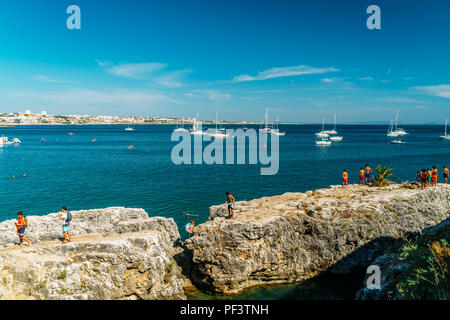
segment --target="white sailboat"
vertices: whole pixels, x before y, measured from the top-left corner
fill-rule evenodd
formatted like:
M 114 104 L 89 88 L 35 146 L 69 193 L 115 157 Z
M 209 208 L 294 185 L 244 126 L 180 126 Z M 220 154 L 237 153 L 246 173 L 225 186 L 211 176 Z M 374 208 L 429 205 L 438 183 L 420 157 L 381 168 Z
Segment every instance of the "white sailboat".
M 324 130 L 325 118 L 323 118 L 322 125 L 322 130 L 314 135 L 318 136 L 316 137 L 323 138 L 327 138 L 329 137 L 329 133 L 328 132 Z
M 398 133 L 394 131 L 394 127 L 393 122 L 391 119 L 387 134 L 388 137 L 398 137 L 399 135 Z
M 178 119 L 176 125 L 176 129 L 174 129 L 174 132 L 190 132 L 185 128 L 184 127 L 184 119 L 182 119 L 182 122 L 181 126 L 179 126 L 178 121 Z
M 330 140 L 334 142 L 339 142 L 343 140 L 343 136 L 337 136 L 336 125 L 336 115 L 334 115 L 334 129 L 326 132 L 329 134 L 330 134 Z
M 219 138 L 219 139 L 223 138 L 227 138 L 229 135 L 225 133 L 221 132 L 222 131 L 218 129 L 218 119 L 217 109 L 216 112 L 216 126 L 215 130 L 212 131 L 214 132 L 209 132 L 208 133 L 209 129 L 206 134 L 215 138 Z
M 450 135 L 447 134 L 448 119 L 446 119 L 445 126 L 445 132 L 443 136 L 440 136 L 440 139 L 449 140 L 450 140 Z
M 271 129 L 271 134 L 279 136 L 285 136 L 286 133 L 284 132 L 280 132 L 279 129 L 279 120 L 278 117 L 276 121 L 276 125 L 275 127 Z
M 399 110 L 397 110 L 396 118 L 395 123 L 394 131 L 396 134 L 401 136 L 409 134 L 403 129 L 401 128 L 398 128 L 398 122 Z
M 260 128 L 259 131 L 260 133 L 264 133 L 268 134 L 271 133 L 271 129 L 268 122 L 268 109 L 266 109 L 264 125 L 264 128 Z
M 129 126 L 129 125 L 123 130 L 128 131 L 134 131 L 135 129 Z
M 196 118 L 193 119 L 192 128 L 188 130 L 193 135 L 202 135 L 206 133 L 202 131 L 201 122 L 196 119 L 198 117 L 198 113 L 196 117 Z
M 327 130 L 323 132 L 330 134 L 331 135 L 335 135 L 337 134 L 336 127 L 336 115 L 334 115 L 334 126 L 333 130 Z
M 328 146 L 332 144 L 331 140 L 327 137 L 321 137 L 321 139 L 320 140 L 316 140 L 316 145 L 321 146 Z

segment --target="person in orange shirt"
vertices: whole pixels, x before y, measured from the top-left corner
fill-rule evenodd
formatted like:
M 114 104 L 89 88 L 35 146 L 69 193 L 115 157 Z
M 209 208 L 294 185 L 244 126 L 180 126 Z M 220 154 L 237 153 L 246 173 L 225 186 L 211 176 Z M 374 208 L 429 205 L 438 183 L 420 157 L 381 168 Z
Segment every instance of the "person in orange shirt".
M 23 211 L 19 211 L 17 215 L 18 215 L 18 220 L 16 224 L 16 229 L 19 237 L 20 243 L 19 245 L 22 246 L 23 244 L 23 240 L 24 240 L 29 244 L 27 245 L 31 245 L 31 242 L 24 236 L 25 230 L 27 226 L 27 221 L 22 212 Z
M 365 179 L 364 174 L 365 172 L 363 168 L 361 168 L 360 171 L 360 185 L 363 184 L 364 184 L 364 177 Z
M 348 186 L 348 174 L 345 169 L 342 174 L 343 181 L 342 184 L 343 187 Z
M 234 206 L 235 198 L 228 192 L 224 193 L 226 194 L 228 207 L 228 211 L 229 217 L 231 214 L 231 218 L 234 218 Z
M 436 167 L 434 166 L 432 166 L 432 171 L 431 169 L 432 175 L 432 186 L 437 186 L 438 175 L 438 171 Z

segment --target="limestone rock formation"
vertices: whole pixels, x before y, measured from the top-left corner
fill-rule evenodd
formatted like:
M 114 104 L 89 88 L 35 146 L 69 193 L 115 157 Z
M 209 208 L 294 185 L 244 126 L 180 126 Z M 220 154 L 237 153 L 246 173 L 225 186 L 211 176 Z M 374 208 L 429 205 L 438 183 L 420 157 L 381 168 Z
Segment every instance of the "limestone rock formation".
M 158 217 L 150 218 L 143 209 L 109 208 L 104 209 L 73 212 L 73 220 L 71 226 L 73 241 L 65 244 L 58 240 L 61 236 L 61 226 L 55 214 L 40 217 L 34 216 L 28 217 L 29 225 L 26 235 L 33 243 L 30 247 L 26 246 L 20 247 L 16 245 L 18 238 L 15 232 L 14 219 L 0 223 L 0 243 L 4 248 L 0 250 L 0 299 L 184 299 L 183 282 L 180 269 L 173 258 L 174 242 L 179 241 L 179 234 L 174 220 Z
M 346 189 L 334 187 L 301 193 L 287 193 L 281 196 L 267 197 L 246 202 L 236 202 L 235 219 L 224 218 L 228 215 L 225 205 L 210 207 L 210 220 L 196 227 L 194 236 L 186 241 L 186 247 L 192 252 L 193 258 L 192 280 L 196 285 L 218 293 L 233 294 L 255 285 L 301 281 L 312 277 L 325 270 L 331 270 L 335 272 L 348 272 L 355 267 L 368 265 L 394 241 L 409 232 L 420 232 L 423 228 L 435 225 L 450 215 L 450 186 L 440 185 L 436 188 L 418 189 L 405 185 L 393 185 L 381 188 L 353 185 Z

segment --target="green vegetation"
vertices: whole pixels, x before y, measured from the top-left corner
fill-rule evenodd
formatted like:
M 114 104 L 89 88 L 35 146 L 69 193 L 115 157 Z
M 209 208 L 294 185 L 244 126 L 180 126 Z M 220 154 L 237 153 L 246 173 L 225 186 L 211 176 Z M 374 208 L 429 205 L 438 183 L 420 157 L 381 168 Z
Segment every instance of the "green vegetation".
M 372 186 L 376 187 L 380 187 L 388 185 L 394 183 L 398 178 L 394 176 L 392 172 L 393 170 L 394 169 L 387 166 L 382 167 L 378 164 L 376 168 L 376 174 L 373 180 L 372 185 Z
M 406 240 L 406 244 L 403 246 L 399 260 L 407 265 L 400 280 L 397 284 L 397 299 L 432 300 L 446 300 L 450 299 L 450 295 L 449 291 L 450 287 L 449 275 L 450 257 L 450 227 L 445 227 L 430 233 L 423 237 L 419 237 L 413 241 Z

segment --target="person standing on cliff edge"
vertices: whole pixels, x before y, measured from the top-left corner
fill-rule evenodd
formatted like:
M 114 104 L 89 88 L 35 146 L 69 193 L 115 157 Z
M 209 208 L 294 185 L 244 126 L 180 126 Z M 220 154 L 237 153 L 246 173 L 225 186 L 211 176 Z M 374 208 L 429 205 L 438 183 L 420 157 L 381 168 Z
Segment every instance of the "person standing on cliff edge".
M 234 218 L 234 206 L 235 198 L 228 192 L 224 193 L 226 194 L 228 207 L 228 213 L 231 218 Z
M 70 225 L 71 219 L 72 221 L 72 217 L 71 213 L 67 212 L 67 209 L 64 205 L 61 209 L 61 212 L 58 212 L 58 217 L 62 222 L 62 228 L 64 239 L 63 243 L 70 242 L 71 242 L 71 236 L 69 231 Z
M 31 245 L 31 242 L 24 236 L 25 230 L 28 224 L 28 222 L 26 218 L 24 216 L 22 212 L 23 211 L 19 211 L 17 215 L 18 215 L 18 220 L 16 224 L 17 232 L 19 236 L 20 244 L 18 245 L 22 246 L 23 244 L 23 240 L 24 240 L 29 244 L 27 245 Z
M 342 185 L 343 188 L 348 187 L 348 174 L 345 169 L 342 174 L 342 180 L 343 178 Z

